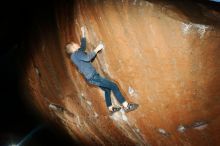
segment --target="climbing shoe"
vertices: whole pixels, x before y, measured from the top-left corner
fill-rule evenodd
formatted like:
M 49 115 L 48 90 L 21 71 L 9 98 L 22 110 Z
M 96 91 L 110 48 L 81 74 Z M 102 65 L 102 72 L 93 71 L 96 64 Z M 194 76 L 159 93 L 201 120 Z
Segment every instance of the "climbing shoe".
M 109 114 L 112 115 L 116 112 L 120 111 L 121 107 L 115 106 L 114 107 L 113 105 L 112 110 L 109 110 Z
M 138 108 L 139 105 L 135 103 L 128 103 L 127 107 L 125 107 L 123 108 L 125 112 L 129 112 L 134 110 Z

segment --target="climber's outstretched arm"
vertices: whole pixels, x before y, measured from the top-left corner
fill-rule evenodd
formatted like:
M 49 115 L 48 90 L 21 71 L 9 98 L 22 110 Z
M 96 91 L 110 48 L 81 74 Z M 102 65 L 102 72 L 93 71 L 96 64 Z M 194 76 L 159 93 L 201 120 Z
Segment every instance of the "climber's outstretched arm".
M 81 40 L 80 51 L 85 51 L 86 47 L 86 27 L 84 26 L 81 27 L 82 36 Z

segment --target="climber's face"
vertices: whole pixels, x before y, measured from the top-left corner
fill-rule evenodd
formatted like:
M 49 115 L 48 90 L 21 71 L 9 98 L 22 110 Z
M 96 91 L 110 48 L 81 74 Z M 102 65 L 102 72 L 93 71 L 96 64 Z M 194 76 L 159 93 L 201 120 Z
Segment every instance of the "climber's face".
M 72 53 L 73 53 L 80 48 L 79 44 L 72 42 L 66 45 L 66 49 L 67 53 L 71 54 Z
M 72 49 L 75 51 L 79 49 L 80 48 L 79 44 L 75 43 L 72 43 Z

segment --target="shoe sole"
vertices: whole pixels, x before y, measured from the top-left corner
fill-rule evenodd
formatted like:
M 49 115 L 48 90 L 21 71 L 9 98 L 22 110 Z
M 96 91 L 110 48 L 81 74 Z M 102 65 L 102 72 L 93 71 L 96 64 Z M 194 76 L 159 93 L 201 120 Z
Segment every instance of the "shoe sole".
M 135 104 L 133 108 L 125 110 L 124 108 L 124 110 L 126 113 L 132 111 L 136 110 L 139 106 L 138 104 Z
M 118 112 L 122 109 L 120 108 L 119 110 L 115 111 L 109 111 L 109 114 L 110 116 L 117 112 Z

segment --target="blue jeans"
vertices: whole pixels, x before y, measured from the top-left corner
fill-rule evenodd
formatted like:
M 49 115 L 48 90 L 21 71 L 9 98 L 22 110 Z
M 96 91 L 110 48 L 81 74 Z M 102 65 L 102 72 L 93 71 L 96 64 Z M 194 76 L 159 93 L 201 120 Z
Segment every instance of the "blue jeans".
M 121 93 L 117 85 L 113 82 L 107 79 L 102 77 L 98 74 L 95 74 L 92 78 L 88 80 L 88 82 L 101 88 L 105 93 L 105 99 L 107 107 L 108 107 L 112 105 L 110 94 L 112 90 L 116 98 L 119 102 L 121 105 L 125 100 L 125 99 Z

